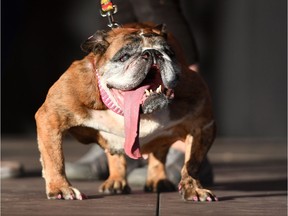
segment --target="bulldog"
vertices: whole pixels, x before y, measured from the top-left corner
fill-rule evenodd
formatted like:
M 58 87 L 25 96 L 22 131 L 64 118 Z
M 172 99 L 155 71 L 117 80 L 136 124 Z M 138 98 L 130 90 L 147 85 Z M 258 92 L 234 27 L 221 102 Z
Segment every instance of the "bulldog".
M 214 139 L 215 133 L 215 127 L 208 88 L 198 73 L 189 69 L 182 54 L 181 49 L 173 37 L 166 29 L 166 25 L 138 24 L 132 24 L 107 31 L 98 31 L 80 46 L 89 54 L 81 60 L 73 62 L 68 69 L 50 89 L 44 102 L 35 115 L 37 127 L 37 136 L 43 170 L 43 177 L 46 183 L 46 192 L 48 199 L 75 199 L 80 200 L 88 197 L 72 186 L 65 174 L 65 169 L 62 142 L 63 136 L 68 132 L 83 144 L 97 143 L 104 149 L 107 155 L 109 164 L 109 177 L 100 187 L 100 192 L 111 193 L 130 193 L 130 188 L 127 182 L 125 155 L 133 159 L 148 158 L 148 170 L 145 190 L 153 192 L 170 191 L 174 189 L 174 185 L 167 179 L 165 168 L 166 156 L 171 145 L 176 142 L 181 142 L 186 146 L 185 161 L 181 173 L 182 177 L 178 187 L 180 193 L 184 200 L 201 201 L 213 201 L 217 200 L 216 196 L 209 190 L 202 188 L 198 176 L 201 165 Z

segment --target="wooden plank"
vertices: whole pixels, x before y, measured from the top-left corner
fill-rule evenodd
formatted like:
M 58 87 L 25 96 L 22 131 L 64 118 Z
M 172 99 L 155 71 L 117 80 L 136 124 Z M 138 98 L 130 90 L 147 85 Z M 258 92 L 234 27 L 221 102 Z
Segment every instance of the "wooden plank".
M 287 214 L 287 195 L 286 191 L 259 191 L 255 192 L 231 191 L 224 191 L 217 190 L 213 191 L 219 196 L 219 202 L 195 202 L 185 201 L 181 200 L 178 193 L 162 193 L 160 199 L 160 208 L 159 215 L 164 216 L 181 215 L 185 216 L 196 215 L 207 216 L 205 215 L 238 216 L 248 215 L 255 216 L 269 216 L 273 215 L 286 216 Z
M 212 189 L 221 201 L 210 203 L 196 203 L 183 201 L 178 193 L 162 193 L 159 197 L 159 215 L 164 216 L 169 215 L 225 215 L 251 215 L 256 216 L 287 215 L 287 151 L 286 142 L 273 139 L 258 140 L 252 139 L 218 139 L 208 155 L 213 165 L 216 185 Z M 143 193 L 141 188 L 131 188 L 135 191 L 129 195 L 103 196 L 97 192 L 100 182 L 89 181 L 85 182 L 73 181 L 73 185 L 89 196 L 90 200 L 82 201 L 55 201 L 46 199 L 44 181 L 40 176 L 39 154 L 35 138 L 2 139 L 2 160 L 20 161 L 24 166 L 26 177 L 14 179 L 1 180 L 1 215 L 27 215 L 31 216 L 62 215 L 136 215 L 156 215 L 157 205 L 157 194 L 149 194 Z M 64 144 L 64 149 L 66 161 L 73 161 L 82 156 L 90 148 L 68 139 Z
M 1 213 L 4 215 L 38 216 L 63 215 L 104 215 L 131 215 L 136 216 L 151 215 L 155 215 L 157 200 L 157 194 L 145 193 L 136 189 L 132 194 L 126 195 L 116 195 L 106 196 L 97 192 L 100 182 L 74 182 L 74 186 L 82 190 L 90 199 L 81 201 L 63 200 L 47 200 L 44 191 L 44 183 L 43 179 L 37 178 L 24 178 L 20 179 L 2 180 L 2 198 L 1 202 L 2 206 Z

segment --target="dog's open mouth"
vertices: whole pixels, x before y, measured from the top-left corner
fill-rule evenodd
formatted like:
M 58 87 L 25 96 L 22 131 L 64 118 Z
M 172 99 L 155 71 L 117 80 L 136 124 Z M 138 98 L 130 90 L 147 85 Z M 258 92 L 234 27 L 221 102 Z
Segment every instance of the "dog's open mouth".
M 161 76 L 159 69 L 157 65 L 152 65 L 146 77 L 142 83 L 137 87 L 133 89 L 127 91 L 123 91 L 118 89 L 112 88 L 103 88 L 103 84 L 98 74 L 97 74 L 100 93 L 102 99 L 104 103 L 108 108 L 116 113 L 124 116 L 125 136 L 125 140 L 124 149 L 126 154 L 130 157 L 136 159 L 142 157 L 140 152 L 139 139 L 139 119 L 140 113 L 148 114 L 153 112 L 157 110 L 165 108 L 168 104 L 170 100 L 174 98 L 174 91 L 165 87 L 162 81 Z

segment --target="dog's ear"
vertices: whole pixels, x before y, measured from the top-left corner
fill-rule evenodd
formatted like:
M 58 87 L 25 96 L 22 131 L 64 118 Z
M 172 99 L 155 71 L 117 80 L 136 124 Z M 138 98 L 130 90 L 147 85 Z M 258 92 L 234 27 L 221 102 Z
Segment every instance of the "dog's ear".
M 107 36 L 107 32 L 105 31 L 101 31 L 99 30 L 91 36 L 84 42 L 80 46 L 83 51 L 88 53 L 92 52 L 95 54 L 103 54 L 106 50 L 108 48 L 109 44 L 105 39 Z
M 167 33 L 168 35 L 167 28 L 166 24 L 163 23 L 163 24 L 158 25 L 154 28 L 156 29 L 160 32 L 158 33 L 165 38 L 167 38 Z

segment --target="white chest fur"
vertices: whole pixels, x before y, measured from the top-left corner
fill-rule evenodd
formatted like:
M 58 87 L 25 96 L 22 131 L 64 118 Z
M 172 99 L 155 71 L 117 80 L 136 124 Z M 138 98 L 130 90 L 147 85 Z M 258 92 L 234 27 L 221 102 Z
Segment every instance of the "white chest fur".
M 124 117 L 117 114 L 110 110 L 90 110 L 90 117 L 83 122 L 83 126 L 90 127 L 100 131 L 100 133 L 108 142 L 110 147 L 117 149 L 123 149 L 124 139 L 125 141 Z M 141 147 L 147 143 L 160 136 L 168 136 L 171 134 L 170 128 L 180 123 L 184 119 L 180 119 L 175 121 L 171 121 L 169 115 L 169 109 L 165 109 L 149 115 L 141 115 L 140 121 L 139 132 L 139 139 Z

